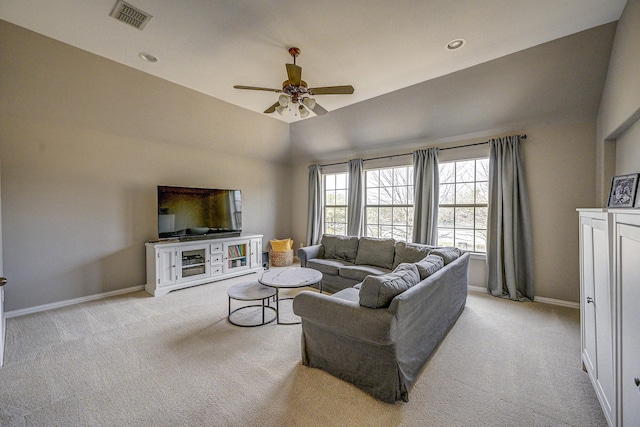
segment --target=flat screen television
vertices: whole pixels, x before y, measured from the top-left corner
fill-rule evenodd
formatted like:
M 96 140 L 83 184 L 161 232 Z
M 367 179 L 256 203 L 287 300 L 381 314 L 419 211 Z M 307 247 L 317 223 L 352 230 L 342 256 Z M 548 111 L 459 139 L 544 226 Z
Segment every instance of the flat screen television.
M 242 199 L 240 190 L 214 189 L 162 186 L 158 186 L 158 224 L 159 238 L 178 238 L 185 240 L 201 238 L 216 237 L 239 236 L 242 229 Z

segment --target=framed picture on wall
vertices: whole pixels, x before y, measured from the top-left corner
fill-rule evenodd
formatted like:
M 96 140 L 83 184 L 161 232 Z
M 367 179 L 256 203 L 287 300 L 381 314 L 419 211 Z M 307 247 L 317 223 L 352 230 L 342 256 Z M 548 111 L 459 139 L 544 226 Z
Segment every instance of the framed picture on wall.
M 638 184 L 638 178 L 639 174 L 632 174 L 617 176 L 613 176 L 611 186 L 607 207 L 610 208 L 630 208 L 634 206 Z

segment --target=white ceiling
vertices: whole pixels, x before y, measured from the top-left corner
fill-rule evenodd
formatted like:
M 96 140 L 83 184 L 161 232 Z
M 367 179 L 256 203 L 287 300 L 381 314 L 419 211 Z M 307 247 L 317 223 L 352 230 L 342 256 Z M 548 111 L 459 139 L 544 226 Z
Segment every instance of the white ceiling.
M 0 18 L 41 34 L 167 80 L 262 114 L 278 98 L 276 93 L 232 89 L 235 84 L 279 88 L 286 77 L 285 62 L 292 62 L 287 49 L 294 45 L 303 51 L 297 62 L 303 69 L 303 79 L 313 87 L 351 84 L 356 89 L 353 95 L 317 95 L 317 102 L 330 111 L 476 65 L 574 33 L 619 19 L 627 0 L 329 0 L 321 1 L 293 0 L 132 0 L 127 2 L 153 16 L 142 32 L 109 17 L 117 0 L 1 0 Z M 445 44 L 455 38 L 466 38 L 467 44 L 456 52 L 446 51 Z M 137 54 L 144 51 L 158 57 L 157 63 L 144 62 Z M 278 120 L 293 121 L 291 116 L 282 117 L 275 113 L 270 115 Z

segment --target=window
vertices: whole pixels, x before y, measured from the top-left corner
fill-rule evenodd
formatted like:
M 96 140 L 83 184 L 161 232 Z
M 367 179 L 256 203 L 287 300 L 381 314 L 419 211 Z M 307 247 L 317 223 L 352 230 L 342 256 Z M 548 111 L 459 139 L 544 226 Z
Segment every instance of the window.
M 440 189 L 438 219 L 438 246 L 454 246 L 464 250 L 486 253 L 488 202 L 488 189 L 489 159 L 468 160 L 443 163 L 439 164 Z
M 324 234 L 347 235 L 347 230 L 348 173 L 337 173 L 335 174 L 324 174 Z
M 413 167 L 409 166 L 398 167 L 365 171 L 366 195 L 365 237 L 393 238 L 404 241 L 412 242 L 413 222 Z

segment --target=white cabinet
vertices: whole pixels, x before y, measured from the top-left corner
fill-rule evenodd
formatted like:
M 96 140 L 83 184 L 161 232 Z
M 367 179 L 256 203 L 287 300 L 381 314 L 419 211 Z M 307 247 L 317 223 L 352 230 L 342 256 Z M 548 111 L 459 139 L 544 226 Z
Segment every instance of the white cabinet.
M 588 373 L 606 417 L 611 425 L 615 425 L 615 378 L 614 345 L 615 328 L 614 317 L 615 310 L 611 274 L 611 261 L 610 228 L 612 224 L 611 215 L 605 212 L 582 210 L 580 214 L 581 318 L 581 349 L 583 366 Z
M 619 373 L 619 389 L 620 393 L 619 412 L 619 425 L 624 426 L 639 425 L 640 421 L 640 214 L 621 213 L 615 215 L 616 269 L 616 283 L 618 291 L 618 323 L 619 339 L 618 346 L 620 366 Z
M 601 209 L 580 209 L 581 310 L 582 360 L 595 389 L 609 425 L 622 427 L 639 425 L 640 419 L 640 222 L 640 210 L 626 209 L 605 210 Z
M 245 274 L 264 271 L 260 263 L 253 264 L 251 254 L 251 244 L 262 249 L 262 235 L 252 235 L 251 236 L 219 239 L 183 242 L 146 242 L 147 278 L 146 291 L 155 296 L 162 295 L 174 290 Z

